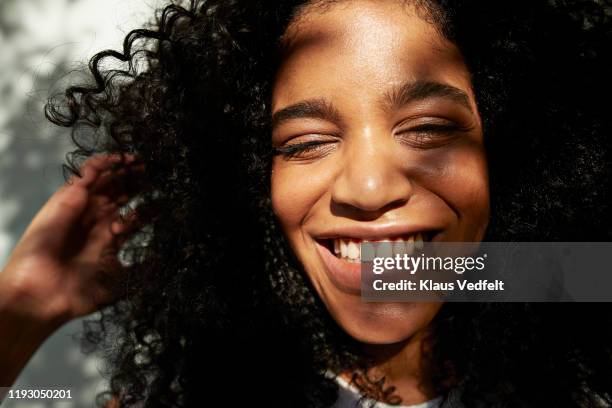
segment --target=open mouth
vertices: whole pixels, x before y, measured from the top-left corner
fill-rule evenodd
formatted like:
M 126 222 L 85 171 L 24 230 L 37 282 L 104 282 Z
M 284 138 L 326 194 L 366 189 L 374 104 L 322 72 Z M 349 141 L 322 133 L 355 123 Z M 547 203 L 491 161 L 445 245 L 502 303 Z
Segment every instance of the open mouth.
M 360 293 L 361 287 L 361 277 L 362 259 L 366 262 L 374 257 L 394 257 L 398 254 L 412 254 L 424 248 L 424 243 L 439 239 L 438 234 L 442 234 L 441 230 L 424 230 L 403 234 L 392 235 L 388 237 L 381 236 L 374 239 L 361 239 L 354 236 L 344 236 L 338 235 L 319 238 L 315 239 L 317 249 L 325 266 L 327 275 L 337 288 L 347 293 L 356 295 Z
M 410 255 L 423 248 L 425 242 L 430 242 L 435 234 L 435 231 L 424 231 L 408 235 L 378 240 L 363 240 L 354 238 L 340 237 L 330 238 L 318 240 L 320 244 L 327 248 L 333 254 L 338 258 L 351 263 L 360 263 L 362 258 L 361 249 L 369 251 L 369 257 L 393 257 L 396 255 Z

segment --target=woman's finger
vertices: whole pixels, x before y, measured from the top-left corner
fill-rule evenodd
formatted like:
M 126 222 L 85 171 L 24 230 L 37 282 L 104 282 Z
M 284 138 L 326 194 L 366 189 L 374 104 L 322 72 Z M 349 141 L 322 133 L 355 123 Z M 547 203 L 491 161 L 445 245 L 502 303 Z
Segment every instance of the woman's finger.
M 111 223 L 111 232 L 116 235 L 128 233 L 133 231 L 139 227 L 138 222 L 139 220 L 138 215 L 136 210 L 133 210 L 126 215 L 119 217 Z
M 131 237 L 130 233 L 138 229 L 138 217 L 136 211 L 132 211 L 124 216 L 120 215 L 117 210 L 115 213 L 107 215 L 104 219 L 99 220 L 91 229 L 88 235 L 87 239 L 82 248 L 80 256 L 83 260 L 94 261 L 99 258 L 106 251 L 110 251 L 116 254 L 127 240 Z
M 99 154 L 89 158 L 83 163 L 80 166 L 79 171 L 80 175 L 75 175 L 71 176 L 67 184 L 71 185 L 77 183 L 88 187 L 97 177 L 99 173 L 109 168 L 122 160 L 119 154 Z M 135 158 L 133 155 L 125 155 L 124 163 L 134 162 Z
M 107 169 L 99 173 L 97 179 L 89 187 L 92 194 L 113 197 L 126 193 L 133 194 L 137 192 L 142 183 L 142 176 L 144 172 L 144 164 L 132 163 L 124 167 L 117 169 Z

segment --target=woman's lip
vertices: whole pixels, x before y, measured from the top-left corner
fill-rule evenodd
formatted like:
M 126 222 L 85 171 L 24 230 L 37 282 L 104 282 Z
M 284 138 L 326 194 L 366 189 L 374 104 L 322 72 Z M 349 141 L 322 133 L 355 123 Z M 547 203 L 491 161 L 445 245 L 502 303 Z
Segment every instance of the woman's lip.
M 365 225 L 345 226 L 332 228 L 316 233 L 310 233 L 317 240 L 324 240 L 337 238 L 346 239 L 352 239 L 362 241 L 378 241 L 397 238 L 414 235 L 420 233 L 430 238 L 444 229 L 442 227 L 426 225 L 386 224 L 388 225 L 369 226 Z
M 342 291 L 352 294 L 357 294 L 358 296 L 361 292 L 361 263 L 351 263 L 339 258 L 332 254 L 328 248 L 316 240 L 315 239 L 315 244 L 325 266 L 326 272 L 328 276 L 335 286 Z

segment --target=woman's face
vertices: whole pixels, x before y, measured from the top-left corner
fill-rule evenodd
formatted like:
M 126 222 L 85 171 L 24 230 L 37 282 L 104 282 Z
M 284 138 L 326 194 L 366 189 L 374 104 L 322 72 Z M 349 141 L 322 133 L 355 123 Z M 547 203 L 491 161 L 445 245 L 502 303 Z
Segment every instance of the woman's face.
M 355 0 L 334 3 L 325 8 L 309 7 L 294 20 L 286 32 L 287 50 L 276 78 L 272 96 L 273 144 L 279 152 L 274 159 L 271 183 L 273 208 L 292 247 L 319 295 L 335 320 L 355 339 L 368 343 L 386 344 L 405 340 L 427 326 L 439 309 L 440 303 L 365 303 L 360 300 L 359 266 L 353 246 L 363 241 L 397 240 L 399 247 L 414 240 L 453 241 L 481 241 L 486 228 L 489 212 L 487 169 L 481 123 L 471 86 L 469 73 L 458 49 L 418 16 L 415 9 L 400 2 Z

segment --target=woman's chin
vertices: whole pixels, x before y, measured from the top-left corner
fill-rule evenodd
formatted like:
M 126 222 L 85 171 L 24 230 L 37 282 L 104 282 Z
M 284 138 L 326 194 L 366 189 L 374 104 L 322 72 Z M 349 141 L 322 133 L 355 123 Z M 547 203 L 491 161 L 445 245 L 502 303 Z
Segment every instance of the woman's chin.
M 347 333 L 356 340 L 363 343 L 381 345 L 402 342 L 427 328 L 441 307 L 442 303 L 424 303 L 362 303 L 357 307 L 340 309 L 332 312 L 333 317 Z
M 345 331 L 354 339 L 361 343 L 372 345 L 389 345 L 403 342 L 410 338 L 415 332 L 415 330 L 411 330 L 401 331 L 397 330 L 389 331 L 388 330 L 382 331 L 367 330 L 367 328 L 361 327 L 356 328 L 345 328 Z

